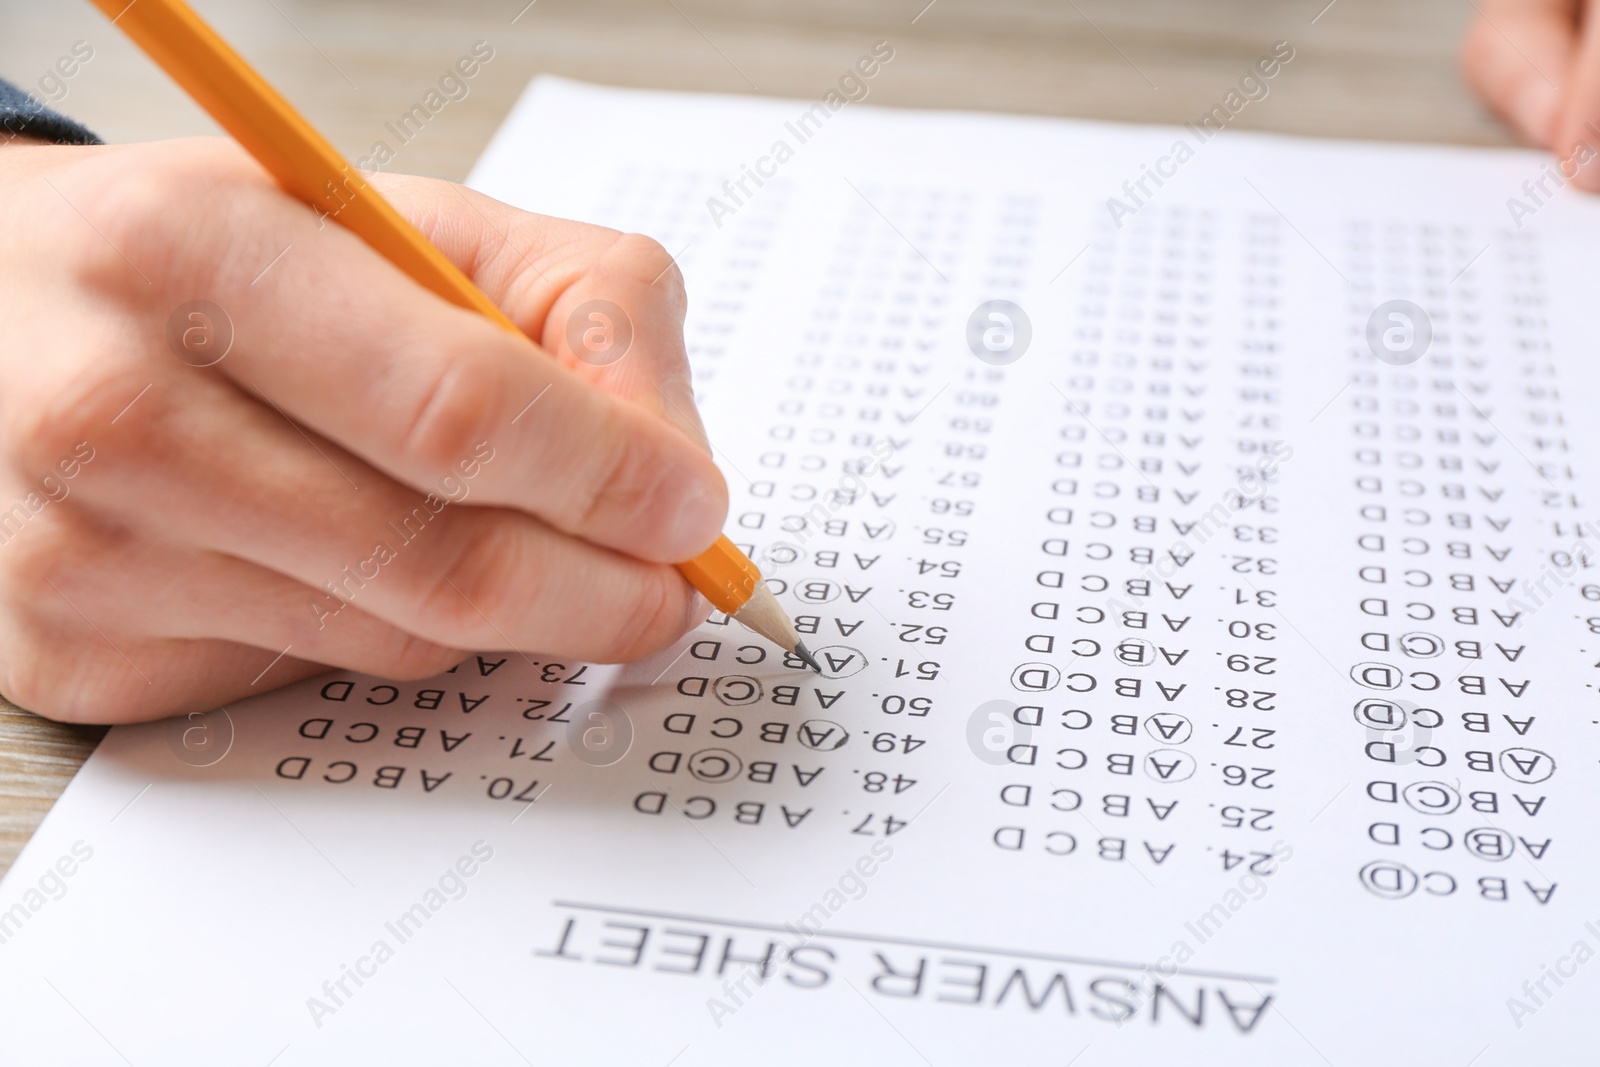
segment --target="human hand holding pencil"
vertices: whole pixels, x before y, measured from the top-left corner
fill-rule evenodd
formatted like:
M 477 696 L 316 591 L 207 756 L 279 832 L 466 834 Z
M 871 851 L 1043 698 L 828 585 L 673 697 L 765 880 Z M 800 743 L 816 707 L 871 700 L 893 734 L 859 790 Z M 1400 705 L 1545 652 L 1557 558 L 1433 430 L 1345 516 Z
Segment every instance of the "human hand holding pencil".
M 385 193 L 545 351 L 425 292 L 359 240 L 291 199 L 231 142 L 196 141 L 100 148 L 0 148 L 0 210 L 8 242 L 35 252 L 5 258 L 9 321 L 0 333 L 0 418 L 9 433 L 0 500 L 45 502 L 0 545 L 0 624 L 7 629 L 0 692 L 54 718 L 127 721 L 210 706 L 338 666 L 403 679 L 438 673 L 473 648 L 517 648 L 606 661 L 633 658 L 671 643 L 708 610 L 672 565 L 713 544 L 726 512 L 726 487 L 704 448 L 683 355 L 683 283 L 663 248 L 648 239 L 527 214 L 444 182 L 378 175 Z M 567 344 L 567 318 L 596 298 L 627 308 L 634 335 L 625 359 L 595 368 Z M 186 363 L 167 344 L 173 312 L 201 294 L 228 316 L 232 348 L 215 364 L 201 342 Z

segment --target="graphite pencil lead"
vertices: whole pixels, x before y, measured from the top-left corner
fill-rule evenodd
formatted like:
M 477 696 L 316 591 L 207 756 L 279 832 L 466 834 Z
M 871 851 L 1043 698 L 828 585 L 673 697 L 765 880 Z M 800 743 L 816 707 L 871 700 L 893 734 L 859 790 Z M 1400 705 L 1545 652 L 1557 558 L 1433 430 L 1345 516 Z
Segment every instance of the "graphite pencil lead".
M 806 664 L 819 673 L 823 673 L 822 668 L 806 646 L 803 641 L 797 641 L 793 650 L 797 656 L 803 660 Z

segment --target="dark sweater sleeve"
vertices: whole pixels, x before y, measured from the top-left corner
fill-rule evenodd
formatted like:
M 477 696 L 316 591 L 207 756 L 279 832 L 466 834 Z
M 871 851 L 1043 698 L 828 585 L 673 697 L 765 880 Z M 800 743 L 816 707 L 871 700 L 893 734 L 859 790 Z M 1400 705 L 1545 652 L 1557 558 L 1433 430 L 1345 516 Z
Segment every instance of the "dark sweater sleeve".
M 0 140 L 10 140 L 18 136 L 28 136 L 39 140 L 62 144 L 91 145 L 104 143 L 101 139 L 84 127 L 49 109 L 31 95 L 4 81 L 0 81 L 0 129 L 6 132 Z

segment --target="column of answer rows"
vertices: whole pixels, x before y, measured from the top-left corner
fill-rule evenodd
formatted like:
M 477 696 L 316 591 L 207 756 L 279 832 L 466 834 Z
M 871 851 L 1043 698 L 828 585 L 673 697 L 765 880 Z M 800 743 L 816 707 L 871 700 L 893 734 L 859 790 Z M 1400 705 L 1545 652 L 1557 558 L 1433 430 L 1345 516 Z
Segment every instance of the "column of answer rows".
M 763 658 L 747 635 L 733 631 L 701 643 L 678 672 L 677 689 L 704 725 L 714 716 L 750 718 L 730 756 L 747 768 L 778 763 L 774 774 L 698 776 L 694 786 L 734 823 L 790 830 L 820 825 L 865 838 L 900 833 L 940 787 L 923 770 L 936 724 L 935 684 L 947 676 L 944 654 L 957 640 L 948 620 L 961 572 L 959 560 L 917 561 L 910 548 L 925 541 L 946 554 L 970 543 L 962 525 L 977 512 L 983 451 L 975 450 L 950 484 L 929 467 L 940 447 L 927 433 L 942 416 L 931 413 L 943 394 L 964 390 L 969 369 L 952 348 L 951 276 L 964 256 L 976 198 L 970 194 L 865 186 L 834 238 L 803 334 L 787 357 L 780 389 L 747 417 L 755 447 L 732 511 L 733 536 L 753 556 L 825 671 L 820 678 L 791 657 Z M 674 739 L 687 748 L 712 742 L 695 728 Z
M 1354 577 L 1347 656 L 1365 805 L 1359 829 L 1369 859 L 1357 873 L 1365 890 L 1382 899 L 1467 900 L 1486 906 L 1543 906 L 1558 888 L 1559 850 L 1545 827 L 1560 804 L 1552 733 L 1558 718 L 1588 714 L 1578 703 L 1594 694 L 1571 682 L 1574 647 L 1600 650 L 1600 619 L 1587 619 L 1576 583 L 1589 561 L 1555 355 L 1549 341 L 1538 244 L 1532 235 L 1500 234 L 1472 274 L 1457 270 L 1488 238 L 1462 226 L 1351 226 L 1347 249 L 1355 299 L 1350 306 L 1354 381 L 1350 392 L 1351 508 L 1357 520 L 1348 559 Z M 1373 301 L 1398 295 L 1426 309 L 1430 343 L 1409 362 L 1375 364 L 1359 337 Z
M 1011 773 L 997 793 L 995 847 L 1046 863 L 1100 864 L 1152 878 L 1165 871 L 1271 876 L 1278 864 L 1277 669 L 1277 470 L 1282 459 L 1280 365 L 1281 224 L 1275 216 L 1224 217 L 1212 210 L 1141 211 L 1138 222 L 1097 235 L 1075 297 L 1073 338 L 1053 353 L 1052 384 L 1060 394 L 1046 447 L 1054 458 L 1028 529 L 1034 547 L 1028 593 L 1011 606 L 1016 652 L 1030 656 L 1010 669 L 1012 743 L 1002 762 Z

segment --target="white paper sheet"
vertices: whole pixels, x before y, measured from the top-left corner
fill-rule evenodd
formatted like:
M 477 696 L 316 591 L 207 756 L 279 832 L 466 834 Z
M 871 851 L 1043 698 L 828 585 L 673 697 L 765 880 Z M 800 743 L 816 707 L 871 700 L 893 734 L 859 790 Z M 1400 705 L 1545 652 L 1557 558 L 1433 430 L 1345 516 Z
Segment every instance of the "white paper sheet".
M 114 729 L 0 887 L 0 1063 L 1120 1064 L 1579 1063 L 1594 1042 L 1600 923 L 1595 835 L 1600 637 L 1592 313 L 1600 207 L 1551 181 L 1534 153 L 1352 144 L 1168 129 L 609 90 L 544 79 L 533 84 L 474 172 L 472 185 L 522 207 L 650 232 L 681 259 L 693 303 L 688 332 L 707 419 L 735 499 L 728 530 L 759 559 L 831 668 L 821 679 L 719 617 L 653 660 L 618 668 L 554 661 L 532 649 L 481 656 L 426 684 L 320 678 L 191 722 Z

